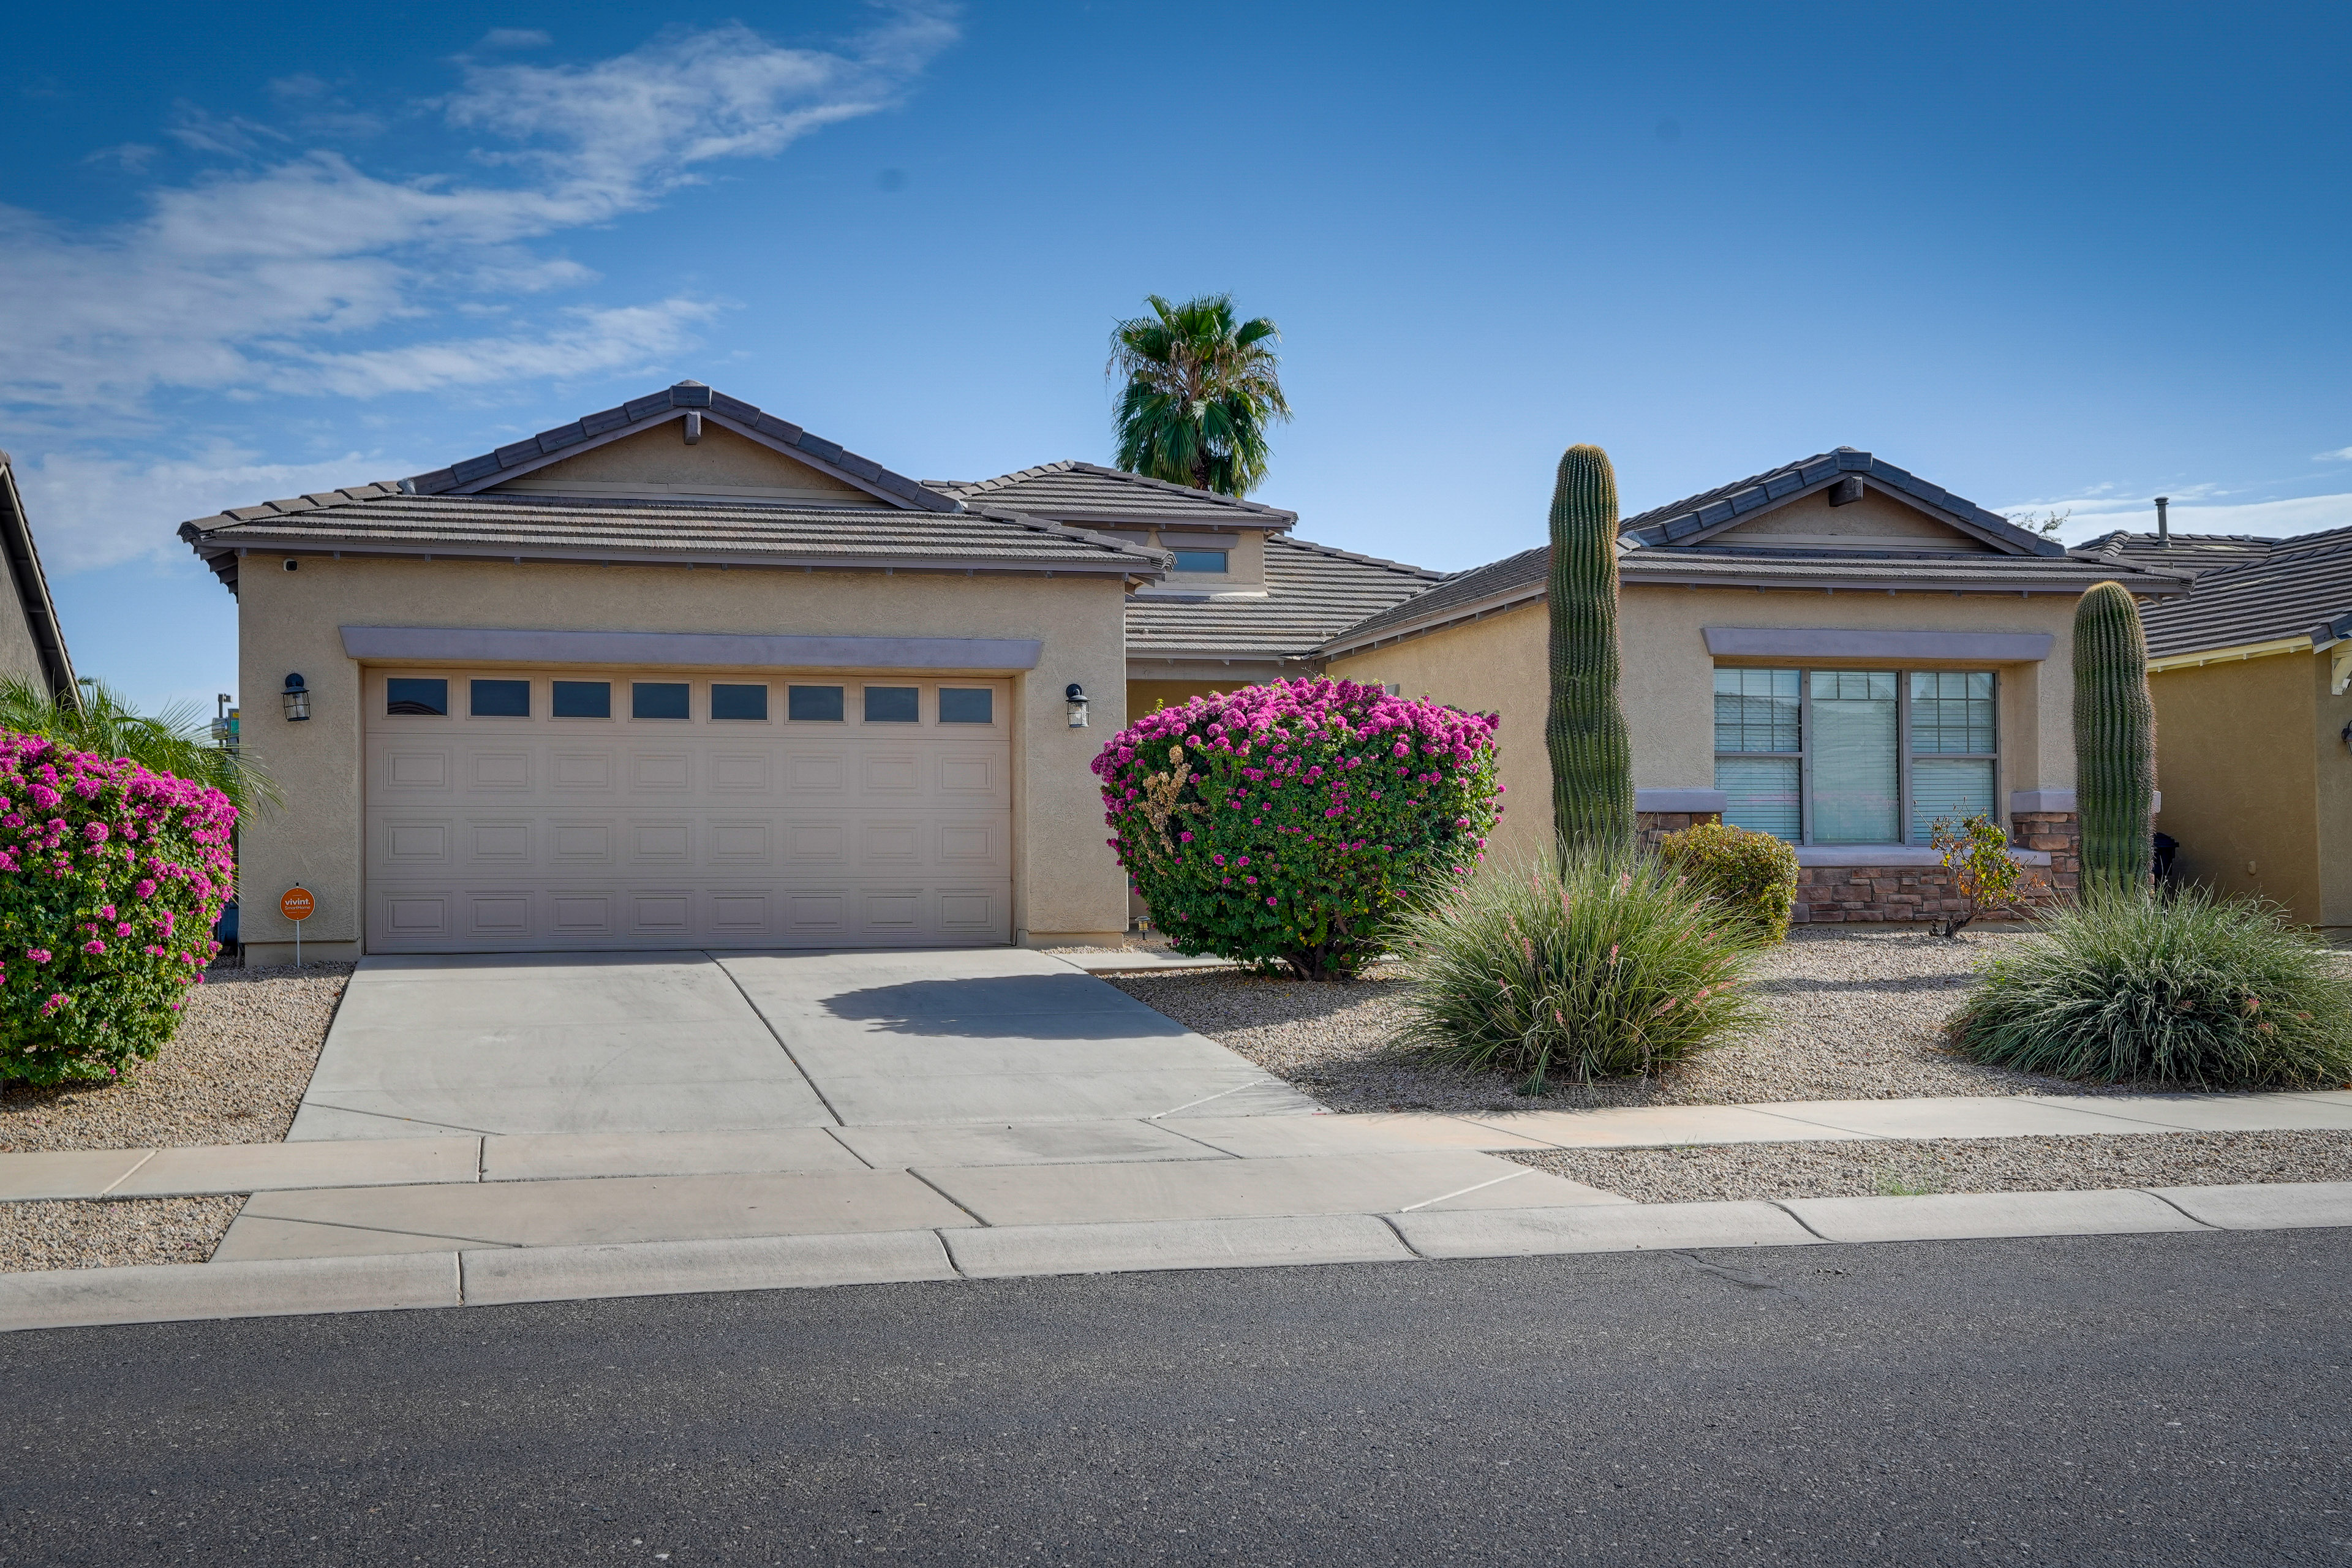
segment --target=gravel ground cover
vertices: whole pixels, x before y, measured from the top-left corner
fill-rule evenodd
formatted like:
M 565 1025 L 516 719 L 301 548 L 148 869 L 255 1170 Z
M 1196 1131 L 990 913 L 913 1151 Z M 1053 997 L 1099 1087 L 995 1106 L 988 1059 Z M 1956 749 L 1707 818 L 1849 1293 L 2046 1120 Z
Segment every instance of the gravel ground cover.
M 1402 982 L 1385 969 L 1352 984 L 1318 984 L 1227 972 L 1116 976 L 1108 982 L 1307 1091 L 1338 1112 L 1423 1109 L 1453 1111 L 1682 1103 L 1747 1103 L 1777 1100 L 2086 1091 L 2061 1080 L 1980 1067 L 1945 1049 L 1939 1034 L 1981 960 L 2015 933 L 1971 931 L 1956 942 L 1902 929 L 1801 929 L 1760 959 L 1758 989 L 1774 1017 L 1765 1031 L 1647 1079 L 1555 1086 L 1541 1101 L 1518 1096 L 1510 1078 L 1422 1065 L 1399 1042 Z
M 1972 1140 L 1894 1140 L 1604 1151 L 1509 1152 L 1504 1158 L 1646 1203 L 1974 1192 L 2091 1190 L 2135 1186 L 2352 1181 L 2352 1130 L 2257 1132 L 2042 1136 Z
M 246 1200 L 242 1195 L 108 1200 L 0 1202 L 0 1272 L 86 1268 L 145 1264 L 206 1262 Z
M 20 1084 L 0 1085 L 0 1152 L 273 1142 L 285 1138 L 353 964 L 312 963 L 297 971 L 290 966 L 250 970 L 215 969 L 191 994 L 184 1023 L 157 1058 L 114 1083 L 40 1089 Z

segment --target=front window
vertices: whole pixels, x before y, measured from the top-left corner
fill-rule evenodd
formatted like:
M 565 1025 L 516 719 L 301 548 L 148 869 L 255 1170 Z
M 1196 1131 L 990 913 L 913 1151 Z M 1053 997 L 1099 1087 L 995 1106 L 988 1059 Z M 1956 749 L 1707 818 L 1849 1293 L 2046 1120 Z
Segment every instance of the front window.
M 1721 668 L 1715 671 L 1716 786 L 1727 795 L 1726 821 L 1792 842 L 1821 845 L 1927 844 L 1937 818 L 1995 815 L 1998 744 L 1994 674 L 1982 671 L 1881 671 Z
M 1229 552 L 1223 550 L 1180 549 L 1173 550 L 1173 571 L 1186 574 L 1227 574 Z

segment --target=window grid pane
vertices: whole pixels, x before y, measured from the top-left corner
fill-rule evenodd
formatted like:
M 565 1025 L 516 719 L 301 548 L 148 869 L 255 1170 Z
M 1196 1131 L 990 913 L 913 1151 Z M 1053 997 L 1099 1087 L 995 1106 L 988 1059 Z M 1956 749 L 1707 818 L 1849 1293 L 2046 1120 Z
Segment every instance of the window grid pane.
M 1811 673 L 1811 839 L 1817 843 L 1885 844 L 1897 841 L 1901 832 L 1896 679 L 1895 672 L 1816 671 Z
M 1800 748 L 1800 673 L 1794 669 L 1717 669 L 1715 673 L 1716 749 L 1719 752 L 1796 752 Z
M 1992 674 L 1989 672 L 1914 672 L 1909 679 L 1912 705 L 1912 749 L 1915 754 L 1952 753 L 1990 753 L 1997 750 L 1997 731 Z

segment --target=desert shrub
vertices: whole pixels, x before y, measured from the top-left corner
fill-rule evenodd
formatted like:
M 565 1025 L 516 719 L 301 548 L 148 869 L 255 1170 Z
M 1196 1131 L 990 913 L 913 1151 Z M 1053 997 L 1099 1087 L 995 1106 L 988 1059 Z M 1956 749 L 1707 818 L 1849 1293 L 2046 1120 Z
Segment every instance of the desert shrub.
M 1940 935 L 1956 940 L 1961 930 L 1977 919 L 1991 913 L 2021 910 L 2032 882 L 2000 826 L 1988 816 L 1979 815 L 1961 820 L 1940 816 L 1932 824 L 1933 844 L 1964 908 L 1940 922 Z
M 1286 965 L 1304 979 L 1346 978 L 1377 954 L 1399 905 L 1437 879 L 1467 876 L 1498 813 L 1492 719 L 1438 704 L 1391 697 L 1377 686 L 1300 679 L 1204 697 L 1148 714 L 1112 740 L 1095 760 L 1118 859 L 1177 952 Z
M 132 762 L 63 749 L 43 737 L 0 731 L 0 1078 L 42 1084 L 112 1077 L 134 1061 L 152 1058 L 177 1027 L 186 988 L 201 981 L 204 963 L 217 950 L 211 930 L 233 888 L 231 837 L 236 811 L 215 789 L 155 773 Z
M 1768 942 L 1785 941 L 1793 911 L 1799 868 L 1794 848 L 1780 838 L 1711 821 L 1668 834 L 1659 842 L 1659 860 L 1751 924 L 1758 940 Z
M 1978 1061 L 2081 1080 L 2207 1089 L 2343 1083 L 2352 1077 L 2352 981 L 2338 956 L 2293 926 L 2277 907 L 2253 900 L 2219 899 L 2199 888 L 2167 896 L 2132 889 L 2088 890 L 2081 900 L 2039 917 L 2032 932 L 1990 960 L 1950 1028 L 1957 1043 Z
M 1400 924 L 1397 947 L 1408 975 L 1407 1035 L 1432 1060 L 1524 1075 L 1532 1092 L 1554 1076 L 1577 1081 L 1652 1072 L 1737 1036 L 1759 1022 L 1761 1010 L 1747 993 L 1755 940 L 1745 920 L 1653 859 L 1620 863 L 1596 858 L 1571 863 L 1565 875 L 1548 858 L 1454 885 L 1413 909 Z

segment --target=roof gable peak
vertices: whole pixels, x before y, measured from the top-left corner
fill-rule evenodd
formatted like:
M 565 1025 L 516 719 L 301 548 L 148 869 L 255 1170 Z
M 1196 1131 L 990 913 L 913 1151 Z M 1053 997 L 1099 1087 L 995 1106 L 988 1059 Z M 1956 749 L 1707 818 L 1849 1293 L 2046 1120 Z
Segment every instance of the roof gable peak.
M 705 419 L 869 494 L 898 509 L 946 512 L 961 510 L 961 502 L 781 418 L 691 379 L 439 469 L 397 481 L 401 494 L 475 493 L 667 422 L 686 421 L 692 439 Z
M 1620 523 L 1620 535 L 1643 548 L 1688 547 L 1813 494 L 1834 489 L 1850 492 L 1843 499 L 1859 499 L 1872 489 L 1886 495 L 1974 542 L 1974 547 L 2011 555 L 2053 556 L 2065 554 L 2063 545 L 2021 528 L 1988 510 L 1861 449 L 1843 447 L 1643 512 Z

